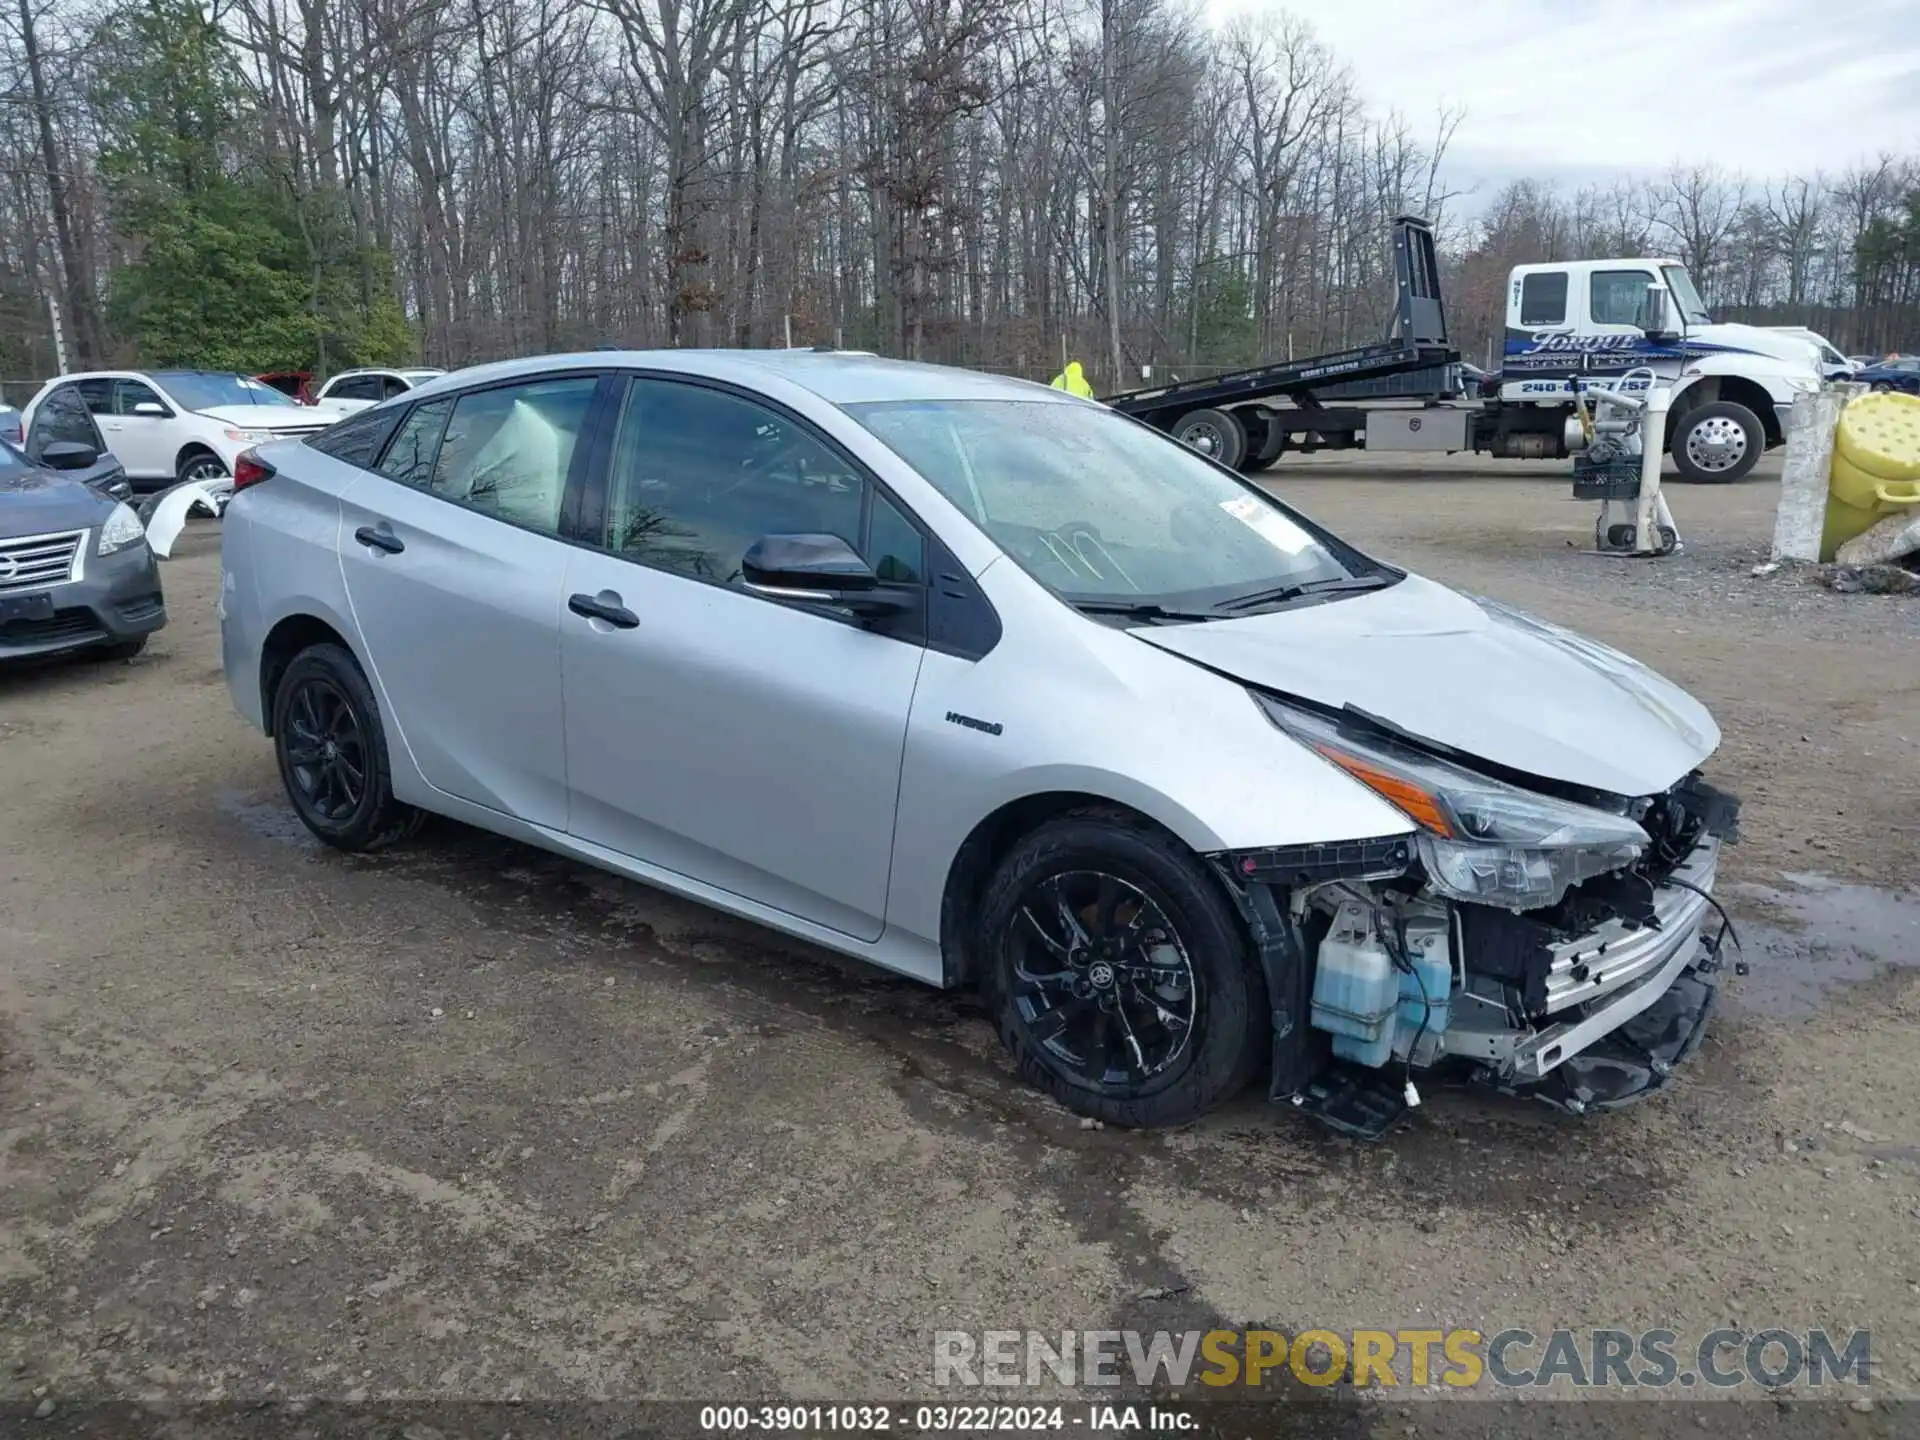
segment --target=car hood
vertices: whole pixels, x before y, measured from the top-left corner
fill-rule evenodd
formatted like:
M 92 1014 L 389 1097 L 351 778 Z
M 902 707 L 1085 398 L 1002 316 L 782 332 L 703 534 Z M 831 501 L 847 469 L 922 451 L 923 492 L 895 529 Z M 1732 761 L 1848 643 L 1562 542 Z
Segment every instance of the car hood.
M 1493 601 L 1468 597 L 1412 575 L 1385 589 L 1235 620 L 1132 629 L 1137 638 L 1259 688 L 1338 709 L 1350 705 L 1429 741 L 1510 770 L 1625 796 L 1656 794 L 1682 778 L 1717 748 L 1720 731 L 1706 709 L 1683 690 L 1616 650 Z
M 0 474 L 0 539 L 99 525 L 111 510 L 114 503 L 69 474 L 40 470 Z
M 300 407 L 265 405 L 223 405 L 195 412 L 220 420 L 237 428 L 266 430 L 311 429 L 315 427 L 315 416 L 312 407 Z

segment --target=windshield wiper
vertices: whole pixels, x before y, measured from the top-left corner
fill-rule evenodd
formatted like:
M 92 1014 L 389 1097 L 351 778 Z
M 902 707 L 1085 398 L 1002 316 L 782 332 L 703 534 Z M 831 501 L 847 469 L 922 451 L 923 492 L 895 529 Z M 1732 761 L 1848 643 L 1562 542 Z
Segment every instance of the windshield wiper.
M 1290 584 L 1229 599 L 1218 603 L 1215 607 L 1218 612 L 1232 613 L 1261 605 L 1285 603 L 1309 595 L 1362 592 L 1384 588 L 1393 582 L 1382 575 L 1361 575 Z
M 1156 603 L 1141 601 L 1089 601 L 1069 601 L 1082 614 L 1101 616 L 1115 616 L 1146 621 L 1181 622 L 1204 622 L 1218 619 L 1217 614 L 1186 611 L 1164 607 Z

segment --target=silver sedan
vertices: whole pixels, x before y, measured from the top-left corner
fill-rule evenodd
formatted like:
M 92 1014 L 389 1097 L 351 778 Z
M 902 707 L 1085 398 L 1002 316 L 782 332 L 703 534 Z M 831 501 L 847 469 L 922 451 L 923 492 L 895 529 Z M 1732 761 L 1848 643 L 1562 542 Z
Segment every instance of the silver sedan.
M 303 441 L 271 443 L 239 459 L 225 525 L 221 608 L 226 674 L 239 711 L 273 740 L 290 802 L 316 836 L 347 851 L 399 842 L 430 812 L 579 858 L 940 986 L 979 985 L 1021 1072 L 1081 1113 L 1134 1126 L 1189 1120 L 1266 1072 L 1270 1092 L 1362 1132 L 1417 1098 L 1414 1073 L 1450 1063 L 1575 1110 L 1620 1103 L 1659 1086 L 1699 1037 L 1719 959 L 1706 896 L 1736 803 L 1699 773 L 1720 735 L 1696 701 L 1621 654 L 1492 603 L 1463 597 L 1357 550 L 1231 471 L 1096 403 L 1023 382 L 849 354 L 791 352 L 590 353 L 519 361 L 442 376 Z

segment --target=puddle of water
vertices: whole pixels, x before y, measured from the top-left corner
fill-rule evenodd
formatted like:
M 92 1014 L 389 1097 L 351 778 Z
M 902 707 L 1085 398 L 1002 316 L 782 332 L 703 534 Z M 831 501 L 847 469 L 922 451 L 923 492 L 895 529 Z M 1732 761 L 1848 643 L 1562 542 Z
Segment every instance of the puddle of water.
M 322 845 L 304 825 L 284 798 L 263 801 L 254 799 L 241 791 L 226 790 L 219 793 L 218 802 L 221 809 L 238 820 L 250 831 L 259 836 L 309 851 L 318 852 Z
M 1814 1013 L 1840 987 L 1874 978 L 1891 968 L 1920 965 L 1920 896 L 1837 882 L 1819 874 L 1789 872 L 1779 887 L 1748 883 L 1727 887 L 1740 914 L 1738 926 L 1751 972 L 1728 987 L 1726 998 L 1733 1004 L 1769 1015 L 1798 1016 Z

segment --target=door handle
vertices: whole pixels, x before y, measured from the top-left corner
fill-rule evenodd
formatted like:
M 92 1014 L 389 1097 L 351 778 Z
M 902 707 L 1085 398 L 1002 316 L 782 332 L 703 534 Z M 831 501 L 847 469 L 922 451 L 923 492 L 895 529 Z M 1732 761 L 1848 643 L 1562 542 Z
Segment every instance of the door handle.
M 601 620 L 617 628 L 624 629 L 637 628 L 640 622 L 638 616 L 632 611 L 619 604 L 617 595 L 611 603 L 591 595 L 576 593 L 569 597 L 568 607 L 572 612 L 585 618 Z
M 392 554 L 402 553 L 405 548 L 404 542 L 390 530 L 384 527 L 379 528 L 364 526 L 356 530 L 355 539 L 363 545 Z

